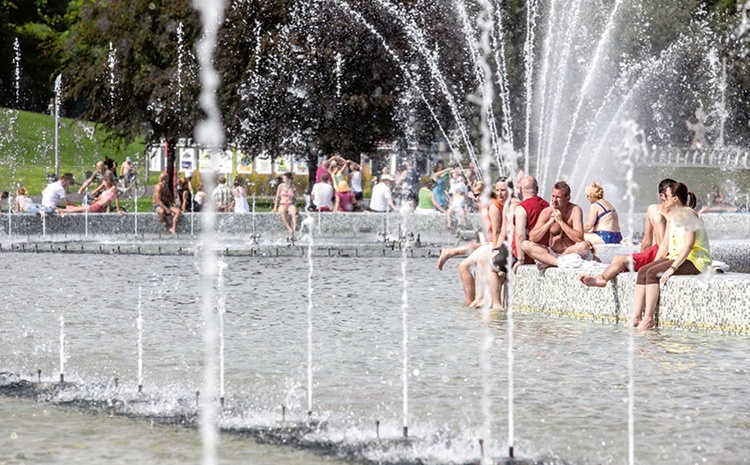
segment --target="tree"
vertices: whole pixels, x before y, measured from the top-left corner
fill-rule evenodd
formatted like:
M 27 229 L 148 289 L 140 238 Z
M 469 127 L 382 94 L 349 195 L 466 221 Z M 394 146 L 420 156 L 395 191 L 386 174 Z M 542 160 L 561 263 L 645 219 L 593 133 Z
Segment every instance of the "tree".
M 12 58 L 0 67 L 0 105 L 15 108 L 40 112 L 46 111 L 53 94 L 53 82 L 55 72 L 59 64 L 58 47 L 72 24 L 78 20 L 79 4 L 80 0 L 47 1 L 43 0 L 1 0 L 0 5 L 0 56 Z M 20 81 L 16 76 L 16 56 L 20 57 Z M 17 40 L 18 50 L 15 49 Z

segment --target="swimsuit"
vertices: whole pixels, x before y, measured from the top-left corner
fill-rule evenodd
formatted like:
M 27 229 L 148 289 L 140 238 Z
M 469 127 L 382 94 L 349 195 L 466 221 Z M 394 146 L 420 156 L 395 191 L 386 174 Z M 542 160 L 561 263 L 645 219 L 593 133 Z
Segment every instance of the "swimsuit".
M 622 242 L 622 236 L 620 232 L 608 231 L 594 231 L 604 242 L 606 244 L 616 244 Z M 594 227 L 599 222 L 601 218 L 609 214 L 614 212 L 614 210 L 608 210 L 600 201 L 595 204 L 602 208 L 602 213 L 598 214 L 594 223 Z
M 602 208 L 603 212 L 597 215 L 594 225 L 598 224 L 598 223 L 602 217 L 606 216 L 607 214 L 612 213 L 615 211 L 613 210 L 607 210 L 605 206 L 600 202 L 596 202 L 596 204 Z
M 282 205 L 290 205 L 295 203 L 295 193 L 292 188 L 282 187 L 282 191 L 279 196 L 279 203 Z
M 622 240 L 622 236 L 620 232 L 606 231 L 595 231 L 594 233 L 602 239 L 605 244 L 619 244 Z

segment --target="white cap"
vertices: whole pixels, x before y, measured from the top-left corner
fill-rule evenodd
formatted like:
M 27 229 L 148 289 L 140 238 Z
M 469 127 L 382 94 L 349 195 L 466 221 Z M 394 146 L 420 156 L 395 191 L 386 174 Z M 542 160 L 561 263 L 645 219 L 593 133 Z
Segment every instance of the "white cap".
M 381 183 L 383 181 L 389 180 L 387 181 L 391 181 L 394 179 L 388 174 L 382 174 L 380 178 Z

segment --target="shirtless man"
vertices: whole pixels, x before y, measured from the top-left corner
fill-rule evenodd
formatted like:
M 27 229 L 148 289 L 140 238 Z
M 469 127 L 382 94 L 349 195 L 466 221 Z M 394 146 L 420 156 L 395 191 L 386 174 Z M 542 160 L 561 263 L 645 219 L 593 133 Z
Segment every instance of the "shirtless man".
M 667 210 L 664 203 L 667 198 L 666 193 L 668 187 L 675 182 L 671 179 L 664 179 L 659 183 L 658 190 L 661 203 L 648 205 L 644 236 L 639 253 L 632 254 L 633 270 L 637 271 L 643 266 L 654 261 L 658 249 L 666 230 L 667 220 L 666 216 Z M 581 282 L 588 286 L 605 287 L 607 283 L 620 273 L 629 269 L 631 259 L 631 255 L 616 255 L 601 275 L 593 276 L 581 275 L 579 278 Z
M 559 181 L 553 187 L 551 197 L 551 205 L 544 209 L 541 213 L 535 227 L 529 234 L 529 240 L 523 242 L 522 247 L 523 251 L 535 260 L 540 269 L 558 265 L 558 257 L 570 253 L 578 253 L 585 259 L 593 259 L 587 243 L 583 241 L 584 235 L 582 209 L 577 205 L 570 202 L 570 187 L 565 181 Z M 549 233 L 549 241 L 547 246 L 540 240 Z
M 180 209 L 175 203 L 173 194 L 168 183 L 169 177 L 167 172 L 160 173 L 159 182 L 155 187 L 153 197 L 153 209 L 167 229 L 170 233 L 175 234 L 177 225 L 181 215 Z M 171 229 L 169 225 L 168 217 L 173 214 Z

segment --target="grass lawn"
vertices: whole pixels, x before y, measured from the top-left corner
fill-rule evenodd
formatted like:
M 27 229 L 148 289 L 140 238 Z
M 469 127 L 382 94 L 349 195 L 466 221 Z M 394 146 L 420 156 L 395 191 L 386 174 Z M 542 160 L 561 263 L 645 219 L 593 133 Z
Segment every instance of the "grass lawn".
M 31 195 L 40 195 L 47 182 L 47 175 L 55 172 L 55 141 L 54 118 L 48 115 L 0 108 L 0 191 L 14 191 L 16 186 L 23 184 Z M 94 124 L 61 117 L 59 132 L 59 144 L 60 174 L 72 173 L 78 182 L 84 181 L 84 171 L 94 171 L 96 162 L 107 156 L 121 163 L 128 155 L 142 167 L 145 147 L 142 140 L 120 149 L 114 148 L 105 143 L 106 133 L 96 128 Z

